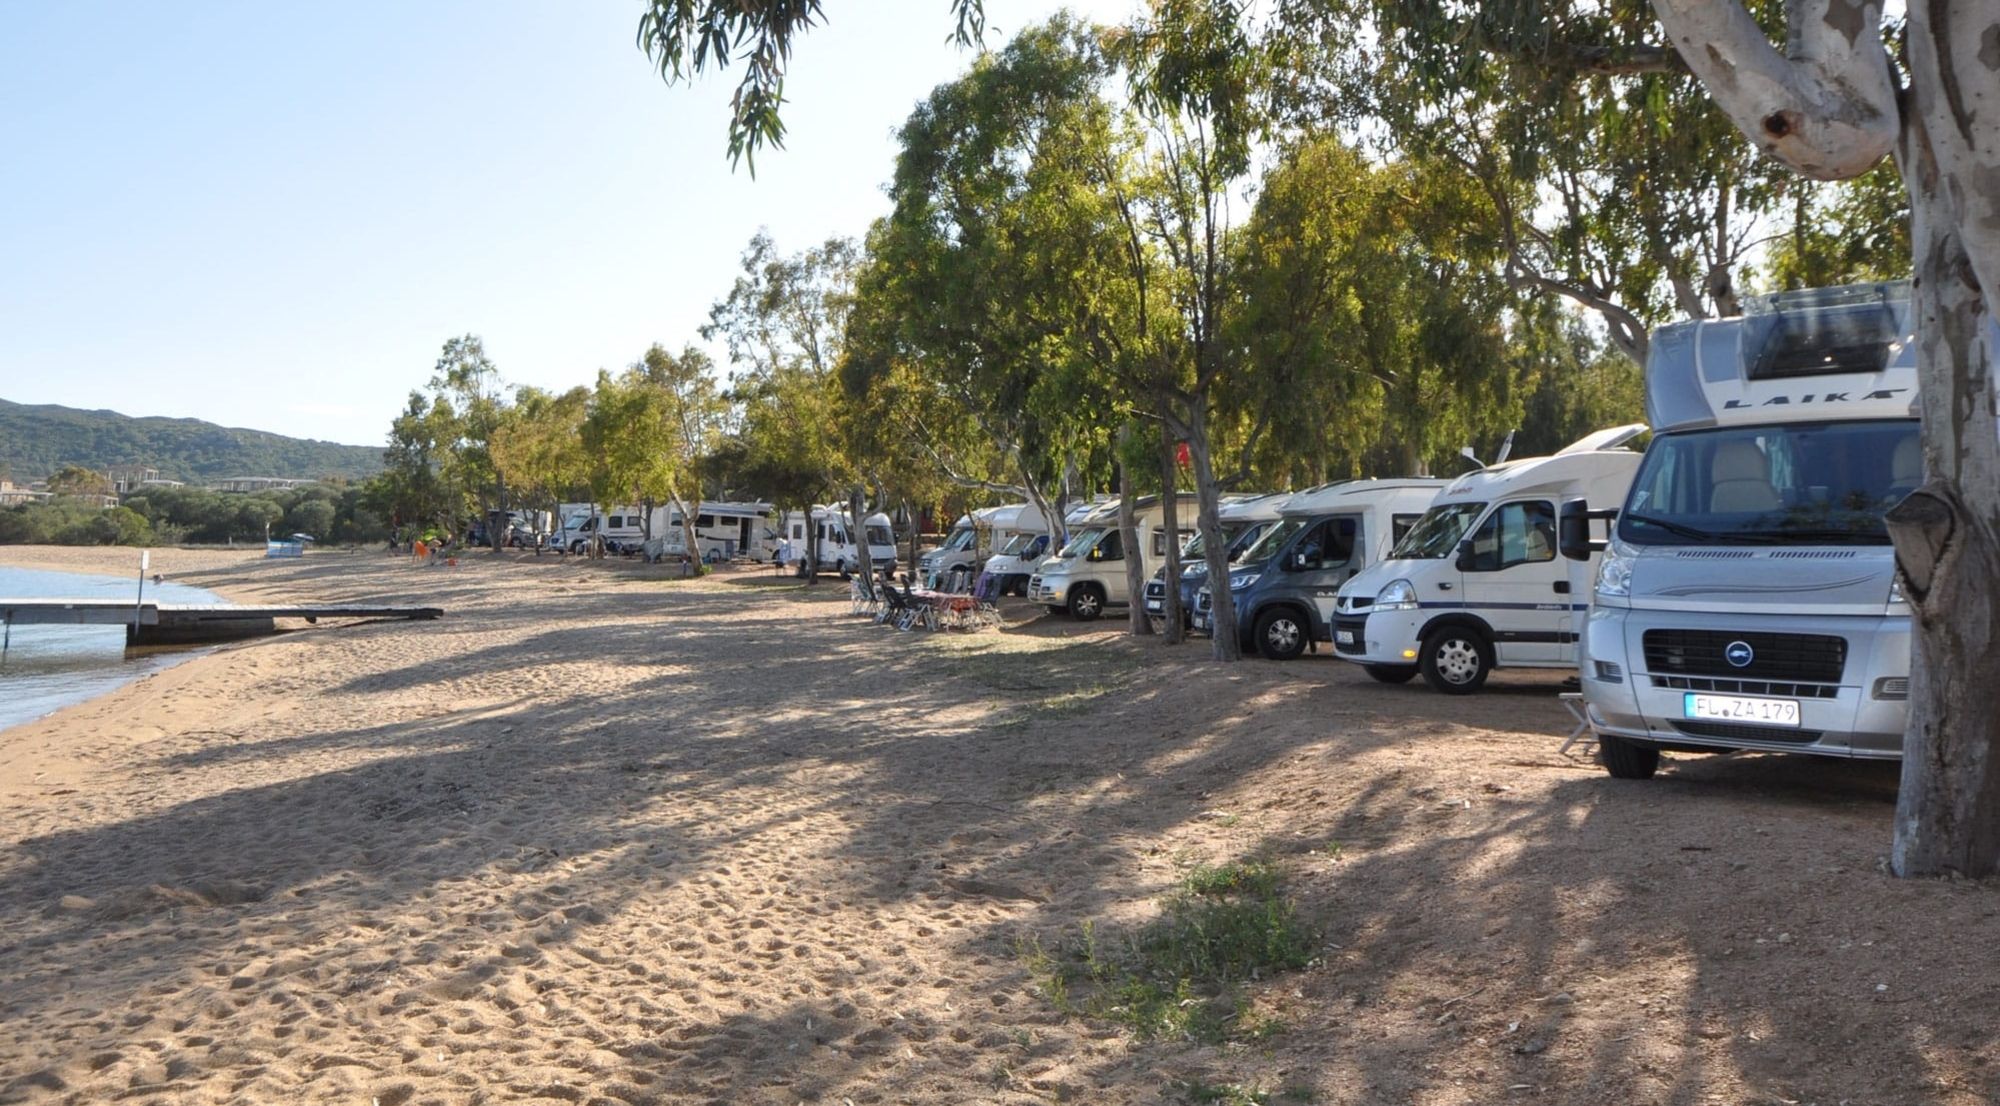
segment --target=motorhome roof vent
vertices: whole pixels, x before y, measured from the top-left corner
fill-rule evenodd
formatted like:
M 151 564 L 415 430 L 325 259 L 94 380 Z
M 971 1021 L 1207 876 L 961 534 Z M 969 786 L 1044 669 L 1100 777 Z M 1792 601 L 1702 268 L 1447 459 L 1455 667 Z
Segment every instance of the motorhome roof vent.
M 1750 380 L 1762 380 L 1883 371 L 1910 340 L 1901 324 L 1908 311 L 1908 285 L 1900 283 L 1885 283 L 1772 294 L 1753 298 L 1746 306 L 1743 338 Z

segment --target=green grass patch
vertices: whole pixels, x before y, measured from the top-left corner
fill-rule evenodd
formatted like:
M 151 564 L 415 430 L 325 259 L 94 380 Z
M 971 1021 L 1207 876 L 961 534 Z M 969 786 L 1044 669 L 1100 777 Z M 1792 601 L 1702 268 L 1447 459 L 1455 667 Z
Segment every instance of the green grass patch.
M 1086 922 L 1074 937 L 1051 949 L 1036 941 L 1024 942 L 1019 950 L 1045 999 L 1060 1012 L 1123 1023 L 1143 1037 L 1178 1038 L 1212 1043 L 1233 1038 L 1261 1039 L 1283 1029 L 1276 1021 L 1249 1016 L 1236 998 L 1240 984 L 1309 964 L 1315 938 L 1297 918 L 1295 905 L 1282 893 L 1280 876 L 1270 864 L 1259 861 L 1192 868 L 1162 903 L 1162 917 L 1136 932 L 1105 942 L 1094 923 Z

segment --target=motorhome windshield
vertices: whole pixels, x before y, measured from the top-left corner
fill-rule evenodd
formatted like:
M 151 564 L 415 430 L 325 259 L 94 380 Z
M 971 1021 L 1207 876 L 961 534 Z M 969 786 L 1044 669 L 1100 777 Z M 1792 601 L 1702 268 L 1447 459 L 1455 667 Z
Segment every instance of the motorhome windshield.
M 1249 529 L 1249 524 L 1238 522 L 1221 523 L 1221 530 L 1225 546 L 1232 554 L 1241 551 L 1236 540 Z M 1205 556 L 1205 543 L 1203 534 L 1198 530 L 1193 537 L 1184 545 L 1180 552 L 1181 561 L 1189 561 L 1199 559 Z
M 1661 436 L 1647 452 L 1618 525 L 1619 538 L 1634 544 L 1744 543 L 1847 544 L 1888 545 L 1883 514 L 1922 482 L 1917 419 L 1894 419 L 1843 423 L 1802 423 L 1692 431 Z
M 1462 502 L 1433 506 L 1415 523 L 1391 552 L 1390 559 L 1439 559 L 1454 554 L 1470 526 L 1484 511 L 1486 504 L 1482 502 Z
M 1303 517 L 1287 517 L 1270 526 L 1255 542 L 1236 559 L 1238 563 L 1255 564 L 1274 558 L 1298 531 L 1306 526 L 1310 520 Z
M 888 527 L 878 524 L 865 526 L 868 543 L 873 546 L 888 546 L 894 544 L 894 539 Z
M 960 528 L 954 530 L 941 547 L 942 551 L 949 552 L 966 550 L 972 547 L 977 537 L 976 531 L 970 528 Z M 871 528 L 871 535 L 880 527 Z
M 1004 556 L 1020 556 L 1039 535 L 1023 532 L 1016 534 L 1007 541 L 1001 549 L 999 555 Z
M 1061 549 L 1059 556 L 1065 559 L 1072 559 L 1085 556 L 1108 531 L 1103 527 L 1092 527 L 1079 532 Z

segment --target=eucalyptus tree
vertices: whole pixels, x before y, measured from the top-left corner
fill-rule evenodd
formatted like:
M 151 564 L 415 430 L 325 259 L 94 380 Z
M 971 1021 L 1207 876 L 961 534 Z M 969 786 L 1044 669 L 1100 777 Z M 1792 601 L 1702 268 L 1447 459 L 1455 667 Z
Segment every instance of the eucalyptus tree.
M 530 385 L 517 388 L 513 403 L 504 408 L 491 438 L 491 454 L 497 471 L 508 487 L 525 501 L 556 515 L 562 502 L 587 483 L 587 463 L 581 441 L 582 425 L 589 408 L 591 392 L 580 386 L 556 395 Z M 541 554 L 543 542 L 537 541 L 536 553 Z
M 721 392 L 712 359 L 698 347 L 687 346 L 677 356 L 656 343 L 630 369 L 636 383 L 653 390 L 661 407 L 664 434 L 656 444 L 670 473 L 663 484 L 667 500 L 677 509 L 682 522 L 684 547 L 692 557 L 700 555 L 694 515 L 702 498 L 700 462 L 720 441 L 730 415 L 730 405 Z
M 1993 710 L 1992 678 L 2000 662 L 2000 463 L 2000 419 L 1996 419 L 1993 334 L 2000 309 L 2000 136 L 2000 27 L 1989 4 L 1910 4 L 1894 57 L 1886 45 L 1881 0 L 1790 0 L 1782 44 L 1736 0 L 1656 0 L 1655 8 L 1674 45 L 1722 108 L 1760 150 L 1805 175 L 1826 180 L 1859 177 L 1892 155 L 1909 194 L 1914 267 L 1913 298 L 1926 483 L 1888 512 L 1902 590 L 1913 611 L 1913 673 L 1892 863 L 1899 874 L 2000 874 L 2000 713 Z
M 796 254 L 782 254 L 768 234 L 759 231 L 741 257 L 741 271 L 728 294 L 713 306 L 701 336 L 723 342 L 737 371 L 733 386 L 742 404 L 744 440 L 790 477 L 773 490 L 789 488 L 808 512 L 823 494 L 840 489 L 852 501 L 858 473 L 843 450 L 838 372 L 854 298 L 854 281 L 861 254 L 852 239 L 835 238 Z M 819 557 L 817 527 L 808 524 L 808 582 L 816 578 Z M 858 543 L 861 568 L 872 576 L 873 568 L 865 540 Z
M 506 486 L 491 458 L 491 439 L 505 405 L 502 381 L 479 336 L 468 334 L 447 340 L 437 360 L 430 383 L 435 414 L 448 420 L 442 425 L 447 436 L 440 458 L 442 483 L 459 491 L 482 518 L 489 518 L 493 509 L 506 506 Z M 489 540 L 494 551 L 500 550 L 504 535 L 501 527 L 487 526 Z
M 1102 94 L 1109 67 L 1096 46 L 1094 29 L 1067 16 L 1018 34 L 1002 51 L 978 59 L 964 76 L 940 86 L 915 109 L 899 132 L 900 149 L 890 190 L 893 209 L 869 237 L 870 259 L 860 280 L 868 355 L 855 364 L 854 386 L 869 389 L 886 366 L 902 365 L 959 412 L 984 439 L 983 448 L 949 438 L 928 447 L 932 462 L 958 486 L 1024 496 L 1059 532 L 1068 479 L 1104 451 L 1106 412 L 1113 404 L 1107 380 L 1080 335 L 1119 325 L 1105 316 L 1106 259 L 1118 246 L 1113 214 L 1099 180 L 1102 159 L 1120 142 L 1115 111 Z M 1001 465 L 967 464 L 989 456 Z

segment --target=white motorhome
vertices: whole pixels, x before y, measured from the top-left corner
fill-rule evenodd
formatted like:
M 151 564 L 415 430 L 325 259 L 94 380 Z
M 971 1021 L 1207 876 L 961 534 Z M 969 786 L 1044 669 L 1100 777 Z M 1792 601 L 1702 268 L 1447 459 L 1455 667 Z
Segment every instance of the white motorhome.
M 560 505 L 562 524 L 550 537 L 551 546 L 573 553 L 581 553 L 588 549 L 593 538 L 601 536 L 610 550 L 620 550 L 629 545 L 635 549 L 644 539 L 645 513 L 640 507 L 624 505 L 605 507 L 584 503 L 566 503 Z
M 1241 645 L 1274 660 L 1294 659 L 1318 641 L 1331 641 L 1336 599 L 1342 584 L 1369 566 L 1383 560 L 1408 529 L 1415 524 L 1446 484 L 1442 479 L 1412 477 L 1345 481 L 1322 485 L 1285 498 L 1278 521 L 1234 560 L 1226 590 L 1235 610 Z M 1193 624 L 1197 630 L 1212 631 L 1214 592 L 1204 580 L 1193 598 Z
M 1449 483 L 1385 560 L 1363 571 L 1340 588 L 1334 630 L 1335 655 L 1361 664 L 1379 681 L 1402 684 L 1420 672 L 1434 690 L 1460 694 L 1477 691 L 1495 667 L 1573 668 L 1591 580 L 1588 566 L 1557 555 L 1558 506 L 1572 498 L 1617 499 L 1629 485 L 1642 456 L 1621 446 L 1647 431 L 1641 423 L 1595 432 L 1549 457 L 1507 461 L 1466 474 Z
M 1137 557 L 1146 575 L 1165 558 L 1167 541 L 1185 544 L 1195 527 L 1196 498 L 1192 493 L 1182 493 L 1177 500 L 1177 533 L 1169 535 L 1164 528 L 1164 511 L 1160 496 L 1144 497 L 1133 504 L 1140 549 L 1126 550 L 1117 500 L 1108 501 L 1084 516 L 1060 552 L 1039 564 L 1029 582 L 1029 598 L 1055 612 L 1065 611 L 1080 621 L 1098 618 L 1107 605 L 1123 606 L 1131 602 L 1125 564 L 1127 557 Z
M 1915 362 L 1907 287 L 1891 283 L 1759 296 L 1740 318 L 1674 323 L 1655 332 L 1646 372 L 1648 412 L 1658 432 L 1627 495 L 1565 505 L 1563 553 L 1589 557 L 1588 508 L 1622 505 L 1599 566 L 1583 645 L 1581 690 L 1606 770 L 1620 778 L 1650 778 L 1664 750 L 1715 752 L 1744 749 L 1886 759 L 1901 756 L 1908 696 L 1910 610 L 1899 594 L 1883 514 L 1922 482 Z
M 1047 536 L 1047 527 L 1042 515 L 1032 504 L 1020 503 L 981 509 L 961 517 L 943 543 L 936 549 L 926 553 L 919 559 L 919 575 L 929 582 L 943 581 L 954 572 L 963 572 L 968 580 L 974 578 L 996 557 L 1003 553 L 1016 558 L 1031 545 L 1036 536 Z M 1013 574 L 1026 579 L 1028 571 L 1016 570 Z
M 700 558 L 710 563 L 732 560 L 739 555 L 760 561 L 769 559 L 769 516 L 772 504 L 760 502 L 701 501 L 695 508 L 695 526 Z M 653 514 L 653 535 L 660 543 L 666 556 L 679 556 L 684 552 L 685 536 L 679 509 L 669 504 L 655 508 Z
M 782 539 L 789 544 L 793 558 L 803 567 L 812 537 L 817 536 L 818 568 L 848 575 L 860 569 L 860 557 L 855 530 L 846 511 L 838 505 L 814 506 L 809 513 L 795 510 L 786 512 L 782 521 Z M 877 573 L 893 572 L 897 564 L 892 522 L 886 514 L 876 513 L 865 518 L 864 527 L 872 564 Z

